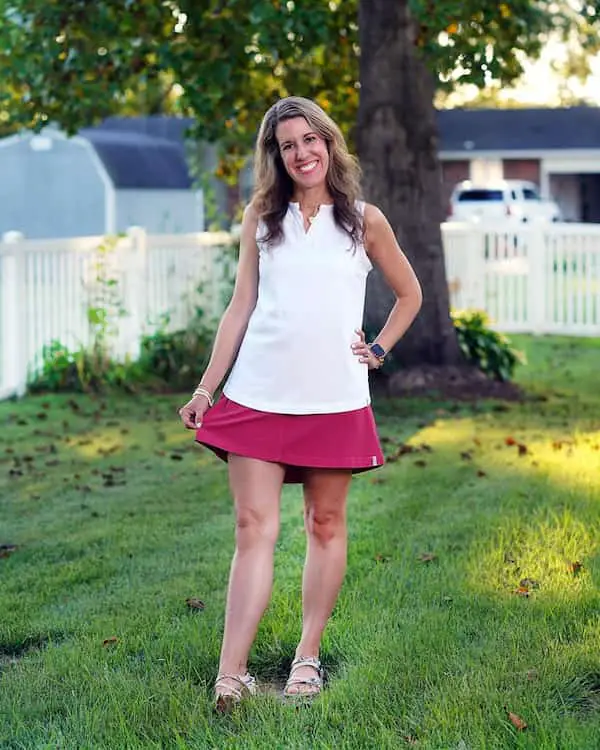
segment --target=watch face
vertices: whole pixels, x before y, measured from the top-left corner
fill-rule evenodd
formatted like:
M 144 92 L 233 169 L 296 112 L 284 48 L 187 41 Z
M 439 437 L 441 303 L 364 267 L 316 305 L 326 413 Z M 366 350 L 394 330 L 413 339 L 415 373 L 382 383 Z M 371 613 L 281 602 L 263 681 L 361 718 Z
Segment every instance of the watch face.
M 380 358 L 385 356 L 385 351 L 379 344 L 375 343 L 370 346 L 372 352 L 376 357 Z

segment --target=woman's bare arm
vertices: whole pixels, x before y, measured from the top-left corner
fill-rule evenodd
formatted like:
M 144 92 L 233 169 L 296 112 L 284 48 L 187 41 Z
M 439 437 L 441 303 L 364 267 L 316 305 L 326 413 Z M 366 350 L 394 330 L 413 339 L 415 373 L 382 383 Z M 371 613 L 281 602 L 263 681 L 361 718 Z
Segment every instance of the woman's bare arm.
M 246 330 L 250 316 L 256 304 L 258 287 L 258 250 L 256 240 L 256 233 L 258 217 L 255 208 L 251 205 L 244 210 L 241 230 L 239 258 L 233 295 L 220 321 L 209 362 L 200 383 L 212 393 L 217 389 L 233 363 Z
M 392 348 L 408 329 L 420 309 L 422 301 L 421 287 L 413 270 L 398 244 L 392 228 L 383 213 L 375 206 L 367 204 L 365 208 L 365 247 L 370 260 L 382 273 L 387 283 L 395 294 L 396 300 L 385 324 L 374 340 L 387 352 Z

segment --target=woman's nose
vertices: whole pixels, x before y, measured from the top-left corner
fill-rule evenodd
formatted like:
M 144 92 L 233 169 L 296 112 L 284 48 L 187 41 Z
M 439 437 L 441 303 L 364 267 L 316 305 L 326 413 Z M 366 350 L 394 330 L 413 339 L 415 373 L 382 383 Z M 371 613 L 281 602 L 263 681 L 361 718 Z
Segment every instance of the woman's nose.
M 307 149 L 305 144 L 299 144 L 296 150 L 296 160 L 300 162 L 303 161 L 306 155 L 307 151 Z

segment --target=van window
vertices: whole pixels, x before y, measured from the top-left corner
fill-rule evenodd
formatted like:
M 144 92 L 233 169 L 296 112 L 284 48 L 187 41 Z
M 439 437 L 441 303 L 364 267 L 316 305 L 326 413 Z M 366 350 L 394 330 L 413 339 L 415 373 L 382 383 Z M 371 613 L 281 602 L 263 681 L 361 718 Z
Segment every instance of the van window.
M 538 201 L 541 199 L 540 198 L 536 191 L 533 190 L 529 188 L 524 188 L 523 191 L 524 199 L 527 200 L 533 200 Z
M 458 197 L 458 202 L 477 201 L 491 202 L 494 201 L 503 201 L 503 190 L 479 189 L 473 189 L 461 191 Z

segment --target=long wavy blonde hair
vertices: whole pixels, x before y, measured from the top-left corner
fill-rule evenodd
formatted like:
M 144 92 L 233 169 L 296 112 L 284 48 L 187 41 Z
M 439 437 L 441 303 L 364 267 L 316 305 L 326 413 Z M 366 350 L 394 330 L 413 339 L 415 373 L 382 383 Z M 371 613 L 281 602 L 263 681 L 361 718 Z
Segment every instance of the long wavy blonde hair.
M 325 140 L 329 155 L 329 167 L 325 182 L 333 200 L 333 214 L 335 223 L 349 235 L 353 249 L 363 241 L 364 228 L 362 216 L 355 202 L 361 197 L 360 180 L 360 168 L 356 159 L 349 152 L 343 136 L 337 124 L 314 102 L 307 98 L 291 96 L 277 101 L 265 114 L 259 130 L 255 153 L 254 168 L 254 189 L 253 202 L 266 228 L 266 232 L 260 239 L 269 246 L 275 246 L 283 237 L 282 223 L 293 195 L 294 185 L 284 166 L 276 136 L 276 127 L 283 121 L 298 117 L 304 118 L 312 129 Z

